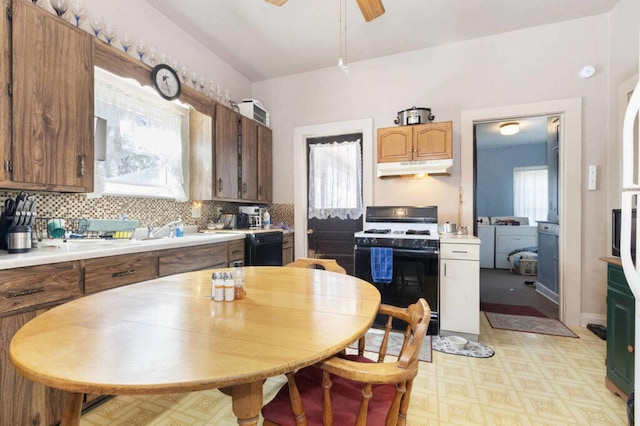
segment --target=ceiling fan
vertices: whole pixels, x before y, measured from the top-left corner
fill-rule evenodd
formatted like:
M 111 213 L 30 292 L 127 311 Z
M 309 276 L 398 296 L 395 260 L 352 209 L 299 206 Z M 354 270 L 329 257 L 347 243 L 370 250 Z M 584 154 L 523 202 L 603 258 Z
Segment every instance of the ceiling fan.
M 359 7 L 364 18 L 366 22 L 368 22 L 384 14 L 385 10 L 381 0 L 356 0 Z M 288 0 L 265 0 L 269 3 L 279 6 L 283 5 Z

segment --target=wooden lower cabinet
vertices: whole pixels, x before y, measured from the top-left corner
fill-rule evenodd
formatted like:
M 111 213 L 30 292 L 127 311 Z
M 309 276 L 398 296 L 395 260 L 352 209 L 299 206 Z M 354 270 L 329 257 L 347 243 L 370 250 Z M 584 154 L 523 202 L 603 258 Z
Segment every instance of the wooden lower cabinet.
M 9 345 L 14 335 L 24 324 L 52 307 L 81 296 L 81 277 L 78 262 L 65 262 L 57 264 L 19 268 L 2 271 L 2 284 L 0 284 L 0 346 L 0 426 L 33 425 L 54 425 L 60 418 L 64 392 L 29 381 L 17 372 L 9 360 Z
M 608 389 L 626 399 L 634 387 L 635 316 L 635 299 L 628 285 L 621 266 L 609 263 L 608 268 L 607 305 L 606 384 Z
M 283 251 L 282 253 L 283 265 L 287 265 L 295 260 L 294 255 L 294 248 L 293 233 L 283 234 Z
M 227 244 L 227 252 L 228 266 L 233 267 L 236 262 L 244 262 L 245 246 L 245 240 L 240 240 L 232 241 Z
M 213 267 L 226 267 L 227 263 L 227 244 L 212 244 L 208 245 L 166 250 L 159 253 L 158 261 L 159 276 L 163 276 L 192 271 Z
M 84 280 L 84 292 L 88 294 L 116 287 L 152 279 L 157 277 L 157 270 L 158 258 L 155 252 L 139 253 L 84 260 L 82 264 Z

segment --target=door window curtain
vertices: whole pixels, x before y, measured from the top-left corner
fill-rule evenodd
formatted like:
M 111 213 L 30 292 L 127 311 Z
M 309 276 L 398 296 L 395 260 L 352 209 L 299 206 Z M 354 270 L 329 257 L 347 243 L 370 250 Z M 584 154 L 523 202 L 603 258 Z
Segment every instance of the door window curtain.
M 326 219 L 330 218 L 349 219 L 358 219 L 363 215 L 362 196 L 362 173 L 361 140 L 345 142 L 335 142 L 327 144 L 309 144 L 309 172 L 308 219 Z
M 530 167 L 514 167 L 513 172 L 514 210 L 514 216 L 529 217 L 529 225 L 535 225 L 537 221 L 544 221 L 547 219 L 548 207 L 548 177 L 547 166 L 534 166 Z

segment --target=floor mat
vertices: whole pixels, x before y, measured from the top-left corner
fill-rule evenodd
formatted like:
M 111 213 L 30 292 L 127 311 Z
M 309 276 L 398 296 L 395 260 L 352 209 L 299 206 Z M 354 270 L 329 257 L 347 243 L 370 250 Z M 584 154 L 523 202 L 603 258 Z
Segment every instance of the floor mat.
M 487 358 L 492 357 L 496 352 L 491 348 L 478 342 L 469 341 L 463 349 L 459 350 L 452 345 L 446 337 L 437 336 L 433 336 L 432 345 L 433 350 L 444 353 L 479 358 Z
M 538 317 L 546 317 L 546 315 L 535 308 L 530 306 L 516 305 L 504 304 L 496 303 L 480 302 L 480 310 L 486 312 L 500 313 L 504 314 L 519 315 L 531 316 Z
M 384 330 L 374 329 L 370 329 L 365 336 L 365 351 L 373 352 L 377 353 L 384 334 Z M 393 356 L 397 356 L 402 346 L 404 337 L 403 333 L 391 331 L 390 333 L 388 345 L 387 354 Z M 432 337 L 437 337 L 428 335 L 424 338 L 421 352 L 419 357 L 420 361 L 428 362 L 432 362 Z M 354 342 L 348 347 L 352 349 L 357 349 L 357 342 Z
M 505 314 L 490 312 L 484 312 L 492 328 L 541 334 L 578 338 L 578 336 L 574 333 L 561 322 L 555 319 L 530 316 Z

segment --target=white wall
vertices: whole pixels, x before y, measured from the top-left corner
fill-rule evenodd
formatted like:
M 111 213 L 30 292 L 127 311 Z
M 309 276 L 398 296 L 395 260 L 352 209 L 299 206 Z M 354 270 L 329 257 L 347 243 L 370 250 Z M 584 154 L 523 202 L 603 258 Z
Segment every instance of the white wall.
M 141 38 L 147 41 L 148 46 L 154 45 L 158 47 L 159 54 L 163 52 L 201 74 L 206 75 L 208 80 L 213 80 L 224 88 L 228 88 L 232 99 L 241 99 L 250 97 L 251 87 L 250 81 L 211 52 L 207 47 L 197 41 L 163 15 L 156 11 L 147 1 L 113 0 L 106 1 L 98 0 L 86 0 L 88 12 L 102 15 L 106 22 L 113 22 L 117 27 L 119 32 L 128 32 L 136 38 Z M 92 32 L 86 15 L 81 22 L 81 27 L 87 31 Z M 52 11 L 48 0 L 40 0 L 38 4 Z M 69 11 L 65 16 L 76 22 Z M 118 39 L 113 44 L 121 49 Z M 128 51 L 132 55 L 136 55 L 133 48 Z
M 458 189 L 460 185 L 460 113 L 464 110 L 578 97 L 583 99 L 583 143 L 582 158 L 578 158 L 584 175 L 588 164 L 597 164 L 606 169 L 608 147 L 609 54 L 609 14 L 581 19 L 351 64 L 349 76 L 345 76 L 337 67 L 255 83 L 252 92 L 271 112 L 274 135 L 274 203 L 293 203 L 292 135 L 294 126 L 372 117 L 376 128 L 392 126 L 397 111 L 414 106 L 432 108 L 437 121 L 453 120 L 454 124 L 454 166 L 451 177 L 375 179 L 374 204 L 438 204 L 440 221 L 458 222 Z M 581 264 L 583 280 L 582 315 L 603 316 L 605 311 L 604 284 L 606 277 L 604 266 L 597 258 L 608 254 L 606 231 L 608 182 L 602 182 L 597 191 L 583 191 L 583 246 Z M 578 73 L 582 67 L 589 64 L 596 66 L 597 74 L 589 79 L 579 79 Z M 621 0 L 621 7 L 635 0 Z

